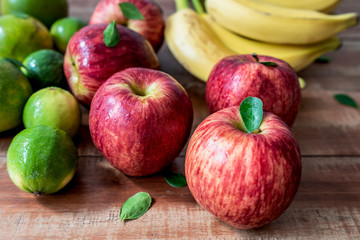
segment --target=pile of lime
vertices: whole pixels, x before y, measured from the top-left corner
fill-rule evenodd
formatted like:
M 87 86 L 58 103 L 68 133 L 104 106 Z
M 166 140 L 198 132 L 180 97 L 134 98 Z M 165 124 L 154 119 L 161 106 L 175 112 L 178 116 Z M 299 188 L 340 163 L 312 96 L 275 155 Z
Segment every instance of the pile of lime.
M 60 53 L 54 50 L 47 49 L 43 49 L 34 52 L 27 56 L 23 63 L 24 67 L 22 67 L 22 70 L 26 76 L 30 81 L 34 90 L 35 90 L 51 86 L 56 86 L 65 88 L 67 84 L 65 76 L 63 69 L 64 56 Z
M 80 106 L 76 99 L 69 91 L 63 68 L 64 55 L 68 42 L 74 33 L 87 25 L 80 19 L 68 17 L 68 0 L 1 0 L 0 31 L 0 133 L 14 129 L 19 132 L 23 126 L 25 128 L 14 137 L 8 149 L 7 166 L 9 176 L 16 186 L 23 190 L 37 195 L 54 193 L 63 188 L 74 176 L 78 162 L 78 156 L 76 147 L 72 139 L 77 133 L 81 125 L 81 115 Z
M 62 130 L 48 126 L 42 125 L 38 125 L 24 130 L 15 136 L 9 147 L 7 154 L 7 168 L 10 178 L 17 187 L 24 191 L 32 193 L 36 195 L 45 194 L 50 194 L 56 192 L 64 187 L 74 176 L 78 162 L 78 156 L 76 147 L 69 136 Z
M 32 93 L 32 89 L 29 81 L 15 65 L 4 58 L 0 58 L 0 132 L 6 131 L 16 127 L 20 125 L 22 121 L 22 116 L 23 108 L 27 100 Z

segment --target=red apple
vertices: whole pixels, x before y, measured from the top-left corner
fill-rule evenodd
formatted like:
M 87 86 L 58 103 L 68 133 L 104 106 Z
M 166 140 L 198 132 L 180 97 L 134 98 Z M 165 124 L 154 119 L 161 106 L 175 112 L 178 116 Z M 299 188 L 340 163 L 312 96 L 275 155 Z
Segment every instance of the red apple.
M 301 98 L 301 93 L 297 75 L 289 64 L 279 59 L 268 56 L 258 55 L 258 63 L 255 56 L 250 55 L 237 55 L 226 57 L 216 64 L 212 70 L 206 85 L 206 102 L 211 113 L 230 106 L 239 106 L 242 101 L 247 97 L 251 96 L 260 98 L 264 105 L 264 110 L 272 112 L 280 117 L 286 123 L 290 126 L 294 123 L 295 119 L 300 108 Z M 260 62 L 271 62 L 276 63 L 276 66 L 269 66 Z
M 89 105 L 95 93 L 102 83 L 115 73 L 129 67 L 142 67 L 155 69 L 159 69 L 159 61 L 149 42 L 137 33 L 123 26 L 116 25 L 120 36 L 120 42 L 114 47 L 108 47 L 104 44 L 103 33 L 108 24 L 98 24 L 85 27 L 73 35 L 68 44 L 64 60 L 64 71 L 70 88 L 72 92 L 79 101 L 85 105 Z
M 155 1 L 151 0 L 101 0 L 97 5 L 91 17 L 89 24 L 109 23 L 115 20 L 117 24 L 123 25 L 137 32 L 144 37 L 150 42 L 153 47 L 155 51 L 158 51 L 162 44 L 164 39 L 164 26 L 165 26 L 161 7 Z M 129 2 L 136 6 L 141 14 L 142 14 L 145 20 L 139 20 L 127 19 L 123 14 L 119 6 L 119 4 L 125 2 Z
M 298 143 L 286 124 L 277 116 L 269 112 L 264 112 L 264 116 L 257 133 L 247 133 L 237 107 L 233 106 L 221 110 L 207 117 L 197 128 L 190 139 L 186 155 L 185 166 L 185 172 L 188 185 L 193 196 L 200 206 L 207 210 L 223 221 L 237 228 L 243 229 L 258 228 L 274 220 L 284 212 L 293 200 L 298 188 L 301 176 L 301 158 Z
M 159 71 L 142 68 L 129 68 L 115 74 L 102 85 L 97 92 L 91 104 L 89 116 L 89 124 L 91 136 L 95 145 L 98 149 L 113 166 L 125 174 L 132 176 L 143 176 L 156 173 L 172 162 L 184 146 L 189 136 L 193 119 L 193 111 L 191 102 L 185 90 L 177 81 L 167 74 Z

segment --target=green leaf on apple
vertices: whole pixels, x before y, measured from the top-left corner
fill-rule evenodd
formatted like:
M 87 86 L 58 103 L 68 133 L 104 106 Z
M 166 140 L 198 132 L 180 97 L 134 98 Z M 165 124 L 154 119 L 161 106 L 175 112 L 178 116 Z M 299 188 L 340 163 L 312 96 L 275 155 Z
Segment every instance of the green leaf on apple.
M 251 133 L 258 129 L 262 121 L 263 115 L 263 104 L 261 100 L 259 98 L 255 97 L 248 97 L 242 101 L 239 108 L 240 114 L 244 124 L 245 128 L 248 133 Z
M 257 62 L 266 66 L 273 66 L 273 67 L 277 66 L 277 63 L 273 62 L 260 62 L 258 57 L 256 53 L 254 53 L 251 55 L 255 58 L 256 62 Z
M 114 47 L 118 44 L 120 40 L 120 36 L 117 28 L 115 20 L 113 20 L 107 27 L 104 31 L 103 33 L 104 37 L 104 42 L 107 47 Z
M 177 188 L 183 187 L 187 185 L 187 182 L 185 176 L 182 174 L 177 172 L 167 171 L 163 174 L 165 180 L 170 186 L 175 187 L 179 187 Z
M 119 6 L 124 16 L 129 19 L 136 20 L 144 20 L 144 18 L 143 16 L 135 5 L 129 2 L 122 2 L 124 3 L 120 3 Z
M 337 94 L 335 95 L 334 96 L 334 97 L 338 102 L 348 106 L 354 107 L 354 108 L 358 109 L 358 105 L 355 100 L 354 100 L 349 96 L 345 94 Z
M 127 220 L 136 219 L 140 217 L 147 212 L 150 207 L 152 200 L 151 196 L 148 193 L 144 192 L 138 192 L 127 200 L 122 206 L 120 210 L 120 214 L 119 216 L 120 220 Z

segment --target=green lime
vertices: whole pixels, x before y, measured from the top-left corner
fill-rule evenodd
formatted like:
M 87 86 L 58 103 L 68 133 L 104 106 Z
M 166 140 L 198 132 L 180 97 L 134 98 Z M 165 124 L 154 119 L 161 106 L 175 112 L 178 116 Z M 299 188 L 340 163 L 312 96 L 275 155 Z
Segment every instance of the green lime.
M 15 136 L 8 149 L 7 156 L 7 168 L 10 178 L 17 187 L 24 191 L 38 195 L 43 193 L 50 194 L 60 190 L 71 180 L 75 173 L 78 162 L 78 157 L 77 150 L 71 139 L 63 130 L 43 125 L 38 125 L 31 128 L 25 129 Z
M 27 68 L 24 72 L 25 74 L 31 82 L 33 89 L 38 89 L 51 86 L 65 87 L 67 83 L 66 79 L 64 74 L 63 67 L 64 56 L 60 53 L 56 51 L 48 49 L 43 49 L 32 53 L 23 61 L 23 65 Z
M 55 45 L 59 51 L 65 53 L 65 52 L 68 42 L 73 35 L 75 33 L 79 30 L 87 25 L 85 22 L 77 18 L 76 18 L 66 17 L 68 18 L 63 18 L 56 21 L 51 27 L 50 32 L 53 38 Z
M 5 57 L 11 58 L 15 59 L 19 61 L 23 61 L 29 54 L 37 50 L 42 49 L 51 49 L 53 45 L 52 39 L 51 35 L 47 29 L 42 23 L 35 19 L 26 15 L 18 15 L 7 15 L 0 17 L 0 56 Z
M 81 114 L 79 105 L 77 101 L 73 95 L 69 92 L 63 89 L 55 87 L 49 87 L 40 90 L 34 93 L 28 100 L 25 105 L 23 113 L 23 122 L 25 127 L 28 128 L 39 124 L 46 125 L 62 129 L 71 137 L 75 136 L 80 126 L 81 122 Z
M 0 132 L 2 132 L 13 128 L 21 124 L 23 108 L 26 102 L 32 93 L 32 89 L 30 84 L 26 77 L 22 73 L 17 67 L 8 61 L 3 58 L 0 58 Z
M 1 0 L 1 9 L 3 15 L 12 13 L 17 12 L 21 13 L 25 13 L 39 20 L 49 28 L 56 20 L 68 16 L 68 5 L 67 0 Z

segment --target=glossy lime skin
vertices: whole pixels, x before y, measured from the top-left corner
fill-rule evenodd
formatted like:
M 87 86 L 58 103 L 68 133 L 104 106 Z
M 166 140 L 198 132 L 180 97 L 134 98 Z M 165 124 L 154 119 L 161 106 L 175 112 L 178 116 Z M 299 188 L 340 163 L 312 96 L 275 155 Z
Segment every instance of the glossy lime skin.
M 28 80 L 17 67 L 3 58 L 0 58 L 0 132 L 6 131 L 11 129 L 21 124 L 23 108 L 26 102 L 32 93 L 32 89 L 30 84 Z
M 32 53 L 24 59 L 23 65 L 27 68 L 24 72 L 30 81 L 34 90 L 51 86 L 65 87 L 67 83 L 66 79 L 64 74 L 63 67 L 64 56 L 60 53 L 54 50 L 48 49 L 43 49 Z
M 48 126 L 38 125 L 31 128 L 25 129 L 15 136 L 10 145 L 7 154 L 7 170 L 11 179 L 16 186 L 22 190 L 28 192 L 38 195 L 43 193 L 50 194 L 58 191 L 64 187 L 72 178 L 75 174 L 78 163 L 78 155 L 76 147 L 69 136 L 64 131 Z
M 55 87 L 49 87 L 40 90 L 34 93 L 28 100 L 24 108 L 23 115 L 23 122 L 25 127 L 30 128 L 36 125 L 40 125 L 40 124 L 54 127 L 59 128 L 65 131 L 71 137 L 75 136 L 79 129 L 81 122 L 81 114 L 80 107 L 77 101 L 73 95 L 69 92 L 63 89 Z
M 37 50 L 42 49 L 51 49 L 53 46 L 52 38 L 48 30 L 42 23 L 37 20 L 33 18 L 28 16 L 20 17 L 12 15 L 6 15 L 1 17 L 0 18 L 0 56 L 5 57 L 12 58 L 22 62 L 29 54 Z
M 53 23 L 58 19 L 65 17 L 67 17 L 68 13 L 68 5 L 67 0 L 2 0 L 1 5 L 2 15 L 9 14 L 16 12 L 25 13 L 39 20 L 49 28 L 50 28 Z
M 68 43 L 70 39 L 73 35 L 75 33 L 79 30 L 87 25 L 85 22 L 80 19 L 76 18 L 66 17 L 68 18 L 63 18 L 56 21 L 51 27 L 50 32 L 53 38 L 56 48 L 64 54 Z

